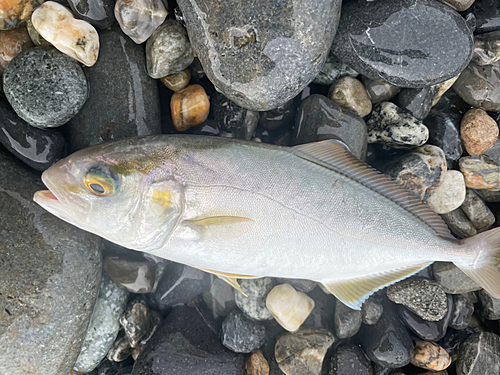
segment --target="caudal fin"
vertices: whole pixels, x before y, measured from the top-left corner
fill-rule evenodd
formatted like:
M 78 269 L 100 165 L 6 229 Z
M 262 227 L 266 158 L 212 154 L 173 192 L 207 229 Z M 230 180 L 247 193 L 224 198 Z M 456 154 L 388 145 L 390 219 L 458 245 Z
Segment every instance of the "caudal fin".
M 495 228 L 467 239 L 462 240 L 462 244 L 467 247 L 470 252 L 475 255 L 474 260 L 466 262 L 455 262 L 456 265 L 467 275 L 486 290 L 490 294 L 494 297 L 500 299 L 500 228 Z

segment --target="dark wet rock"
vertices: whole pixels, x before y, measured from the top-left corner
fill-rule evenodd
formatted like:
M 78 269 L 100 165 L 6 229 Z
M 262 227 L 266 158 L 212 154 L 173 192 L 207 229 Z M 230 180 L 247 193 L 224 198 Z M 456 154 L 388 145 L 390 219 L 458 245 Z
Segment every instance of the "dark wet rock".
M 361 79 L 364 86 L 371 100 L 374 104 L 390 100 L 400 92 L 401 88 L 390 84 L 386 82 L 379 79 L 374 80 L 369 78 L 365 76 L 362 76 Z
M 206 289 L 203 293 L 203 299 L 207 305 L 210 311 L 213 313 L 214 317 L 223 316 L 227 316 L 236 306 L 234 294 L 233 287 L 225 281 L 214 275 L 210 275 L 211 281 L 210 287 Z
M 146 260 L 135 260 L 117 256 L 109 256 L 104 259 L 103 268 L 106 273 L 110 276 L 113 281 L 123 288 L 133 293 L 148 293 L 152 291 L 155 280 L 156 264 Z
M 129 361 L 121 362 L 112 362 L 107 359 L 105 359 L 93 372 L 88 375 L 130 375 L 132 367 Z
M 360 159 L 364 159 L 366 155 L 367 139 L 366 124 L 356 113 L 341 107 L 324 96 L 315 94 L 308 97 L 302 101 L 297 114 L 292 143 L 296 145 L 330 139 L 339 139 L 346 143 L 353 154 Z
M 466 238 L 471 237 L 477 234 L 477 230 L 472 224 L 461 208 L 458 208 L 446 214 L 442 214 L 441 217 L 445 222 L 453 233 L 460 238 Z
M 209 274 L 194 268 L 177 263 L 170 262 L 165 269 L 156 291 L 152 296 L 158 305 L 162 308 L 187 303 L 202 293 L 210 284 L 210 279 Z
M 367 121 L 368 135 L 368 143 L 381 143 L 390 147 L 401 148 L 411 148 L 423 145 L 428 139 L 429 134 L 426 126 L 419 120 L 407 112 L 398 107 L 391 102 L 383 102 L 374 106 L 371 118 Z
M 472 60 L 479 65 L 490 65 L 500 60 L 500 30 L 494 32 L 476 35 L 474 39 L 475 45 L 474 54 Z
M 470 189 L 467 189 L 466 196 L 465 200 L 461 207 L 464 212 L 478 231 L 479 232 L 483 231 L 491 227 L 495 222 L 495 217 L 492 211 L 488 207 L 474 191 Z
M 323 328 L 333 333 L 335 329 L 334 324 L 334 315 L 336 303 L 336 298 L 332 295 L 327 295 L 318 287 L 312 291 L 307 294 L 315 301 L 314 307 L 307 319 L 306 319 L 302 325 L 302 327 L 317 328 Z
M 249 353 L 259 348 L 263 345 L 266 338 L 266 332 L 264 327 L 249 318 L 241 312 L 233 312 L 225 318 L 222 324 L 222 344 L 227 348 L 237 353 Z
M 166 318 L 159 329 L 147 344 L 135 364 L 132 375 L 164 375 L 171 374 L 174 368 L 177 375 L 187 375 L 198 374 L 203 375 L 216 374 L 239 375 L 245 374 L 245 355 L 233 353 L 223 347 L 215 329 L 212 321 L 202 314 L 199 309 L 185 306 L 176 306 Z
M 243 279 L 239 281 L 240 286 L 245 295 L 234 289 L 235 301 L 237 306 L 246 314 L 251 318 L 260 321 L 273 319 L 273 316 L 266 306 L 266 299 L 267 295 L 274 286 L 274 281 L 270 278 L 262 278 L 258 279 Z
M 456 369 L 457 375 L 492 375 L 500 373 L 500 336 L 490 332 L 481 332 L 473 335 L 462 344 L 457 358 Z
M 113 25 L 115 22 L 114 10 L 115 4 L 115 0 L 67 0 L 76 17 L 80 18 L 88 22 L 94 26 L 101 29 L 105 29 Z
M 237 138 L 250 140 L 257 126 L 259 118 L 254 112 L 241 107 L 234 102 L 230 100 L 222 94 L 216 92 L 211 98 L 211 108 L 215 120 L 220 126 L 223 131 L 233 134 Z
M 479 290 L 482 288 L 476 282 L 471 279 L 456 266 L 452 263 L 448 262 L 435 262 L 432 266 L 435 280 L 442 286 L 446 293 L 453 294 L 459 294 Z M 468 233 L 473 235 L 472 233 Z
M 480 190 L 474 190 L 477 195 L 485 202 L 490 203 L 494 202 L 496 203 L 500 202 L 500 191 Z
M 489 189 L 497 191 L 500 190 L 500 166 L 492 159 L 484 154 L 479 156 L 466 156 L 459 159 L 459 166 L 460 170 L 464 175 L 466 187 L 473 189 Z
M 435 90 L 434 89 L 435 93 L 433 100 L 432 101 L 432 106 L 433 108 L 450 89 L 456 81 L 458 79 L 459 75 L 456 76 L 451 78 L 441 83 L 432 86 Z
M 442 82 L 455 76 L 462 71 L 471 59 L 473 50 L 473 36 L 464 19 L 448 5 L 431 0 L 422 0 L 417 3 L 392 0 L 381 3 L 366 0 L 358 1 L 350 0 L 343 3 L 340 24 L 332 47 L 333 53 L 360 73 L 374 79 L 381 78 L 395 86 L 419 88 Z M 404 35 L 404 38 L 394 38 L 394 35 Z
M 451 317 L 449 324 L 450 327 L 457 330 L 462 330 L 466 328 L 469 324 L 474 310 L 474 306 L 472 302 L 468 298 L 463 295 L 453 295 L 453 307 Z
M 158 88 L 157 82 L 147 75 L 145 58 L 143 46 L 137 45 L 121 31 L 118 25 L 114 26 L 100 33 L 100 44 L 99 59 L 93 67 L 84 69 L 90 85 L 89 99 L 80 112 L 68 123 L 67 128 L 70 151 L 74 151 L 110 140 L 142 135 L 160 134 L 161 130 Z
M 330 370 L 328 375 L 373 375 L 373 371 L 371 363 L 358 345 L 343 345 L 336 348 L 333 352 L 330 365 Z
M 362 324 L 372 325 L 376 323 L 383 313 L 383 306 L 381 302 L 379 297 L 372 295 L 364 302 L 361 309 L 362 315 Z
M 144 338 L 146 334 L 150 332 L 151 324 L 150 314 L 148 306 L 141 302 L 136 302 L 129 307 L 120 318 L 120 323 L 124 330 L 126 336 L 132 348 L 136 347 L 140 341 Z
M 106 356 L 109 361 L 116 362 L 122 362 L 129 358 L 132 353 L 134 349 L 130 344 L 128 337 L 122 332 L 115 341 Z
M 32 201 L 35 191 L 44 189 L 38 174 L 33 173 L 7 152 L 0 149 L 0 214 L 2 243 L 0 253 L 0 374 L 25 375 L 29 372 L 40 375 L 67 375 L 71 370 L 80 352 L 98 293 L 101 274 L 101 241 L 96 237 L 62 221 L 44 210 Z
M 489 320 L 500 320 L 500 299 L 495 298 L 488 293 L 484 290 L 479 290 L 478 295 L 481 303 L 480 312 L 482 317 Z
M 58 160 L 65 156 L 66 150 L 66 142 L 62 134 L 55 130 L 51 129 L 39 129 L 31 126 L 17 115 L 10 106 L 4 101 L 0 100 L 0 143 L 14 155 L 31 167 L 37 170 L 42 171 L 47 169 Z
M 457 113 L 462 115 L 471 108 L 470 104 L 466 103 L 456 92 L 454 89 L 452 89 L 445 92 L 441 98 L 437 103 L 431 110 L 431 114 L 438 114 L 443 112 L 450 113 Z
M 436 86 L 428 86 L 428 87 L 412 89 L 413 88 L 405 88 L 401 90 L 395 99 L 397 106 L 413 115 L 416 119 L 422 120 L 426 118 L 430 111 L 434 96 L 437 90 Z
M 337 338 L 343 339 L 351 337 L 355 335 L 359 330 L 361 326 L 362 320 L 362 315 L 360 310 L 354 310 L 348 307 L 341 302 L 337 300 L 334 317 L 335 327 L 335 333 Z
M 444 338 L 439 341 L 439 345 L 445 349 L 450 355 L 455 355 L 459 349 L 461 344 L 465 341 L 472 335 L 475 333 L 475 330 L 470 327 L 468 327 L 462 330 L 457 330 L 450 328 L 448 329 L 446 334 Z
M 280 278 L 276 278 L 277 281 L 281 284 L 282 284 L 286 283 L 291 285 L 297 290 L 305 293 L 309 293 L 310 292 L 316 287 L 317 283 L 313 281 L 309 280 L 301 279 L 292 279 Z
M 293 126 L 295 118 L 295 109 L 294 102 L 295 101 L 291 100 L 286 103 L 270 111 L 260 112 L 260 116 L 259 123 L 264 129 L 270 130 L 274 130 L 282 127 L 289 126 L 289 127 Z
M 314 78 L 313 83 L 325 85 L 330 85 L 339 79 L 346 76 L 356 77 L 360 74 L 340 60 L 335 56 L 331 50 L 330 51 L 323 66 L 317 76 Z
M 302 1 L 290 0 L 271 7 L 266 0 L 259 0 L 253 3 L 251 7 L 241 6 L 240 1 L 234 0 L 221 2 L 217 1 L 181 0 L 178 3 L 184 17 L 193 49 L 200 60 L 207 75 L 214 84 L 217 90 L 240 106 L 257 111 L 265 111 L 278 107 L 294 97 L 318 75 L 328 54 L 338 23 L 341 1 L 331 0 L 322 2 L 315 0 Z
M 17 114 L 32 126 L 43 128 L 50 127 L 57 127 L 65 124 L 78 113 L 86 101 L 89 93 L 87 80 L 83 71 L 77 61 L 53 48 L 43 47 L 34 47 L 16 56 L 8 65 L 3 76 L 4 92 L 9 102 Z
M 434 145 L 442 149 L 446 158 L 447 164 L 449 168 L 458 166 L 458 162 L 463 152 L 463 143 L 459 131 L 460 124 L 462 116 L 457 113 L 445 113 L 433 114 L 426 117 L 423 121 L 429 132 L 428 144 Z
M 360 117 L 364 117 L 370 114 L 372 110 L 372 103 L 362 83 L 358 80 L 352 77 L 347 76 L 339 79 L 335 84 L 331 86 L 328 93 L 328 97 L 342 107 L 349 109 L 357 113 Z
M 221 131 L 220 126 L 216 121 L 209 119 L 208 119 L 201 124 L 195 127 L 189 129 L 186 133 L 193 134 L 211 136 L 217 136 L 221 134 Z
M 476 22 L 476 26 L 475 33 L 479 34 L 493 31 L 500 30 L 500 3 L 495 0 L 476 0 L 474 4 L 469 8 L 467 13 L 471 13 L 475 16 Z
M 360 337 L 363 349 L 366 354 L 372 361 L 381 366 L 389 368 L 398 368 L 403 367 L 410 363 L 411 358 L 413 354 L 413 343 L 407 328 L 401 323 L 396 313 L 389 303 L 384 303 L 384 313 L 375 325 L 363 325 L 360 331 Z

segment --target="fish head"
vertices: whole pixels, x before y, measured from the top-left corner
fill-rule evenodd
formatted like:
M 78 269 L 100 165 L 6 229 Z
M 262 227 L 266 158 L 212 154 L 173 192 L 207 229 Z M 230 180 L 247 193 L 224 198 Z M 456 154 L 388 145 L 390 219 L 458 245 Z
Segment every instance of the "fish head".
M 184 202 L 184 185 L 182 175 L 168 151 L 160 153 L 147 153 L 144 147 L 121 143 L 115 144 L 111 143 L 81 150 L 59 161 L 43 173 L 42 180 L 49 190 L 35 192 L 34 201 L 51 213 L 69 223 L 127 248 L 143 251 L 151 251 L 161 248 L 177 225 L 183 210 Z

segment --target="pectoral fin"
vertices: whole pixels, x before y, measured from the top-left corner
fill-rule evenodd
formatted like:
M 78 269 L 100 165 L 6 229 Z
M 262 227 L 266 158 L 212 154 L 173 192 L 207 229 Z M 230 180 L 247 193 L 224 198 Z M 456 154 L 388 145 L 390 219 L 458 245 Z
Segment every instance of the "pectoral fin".
M 242 290 L 237 280 L 238 279 L 247 279 L 260 278 L 256 276 L 243 275 L 228 273 L 217 271 L 201 268 L 197 267 L 193 267 L 205 272 L 213 274 L 225 281 L 244 295 L 247 296 Z
M 368 297 L 376 291 L 381 289 L 396 282 L 411 276 L 433 263 L 431 262 L 426 262 L 393 270 L 361 277 L 344 280 L 326 280 L 321 282 L 325 288 L 347 306 L 356 310 L 360 310 L 363 303 Z
M 205 218 L 192 220 L 187 220 L 183 222 L 185 225 L 198 232 L 203 239 L 229 239 L 238 238 L 250 230 L 254 223 L 253 220 L 245 217 L 229 216 L 214 216 Z

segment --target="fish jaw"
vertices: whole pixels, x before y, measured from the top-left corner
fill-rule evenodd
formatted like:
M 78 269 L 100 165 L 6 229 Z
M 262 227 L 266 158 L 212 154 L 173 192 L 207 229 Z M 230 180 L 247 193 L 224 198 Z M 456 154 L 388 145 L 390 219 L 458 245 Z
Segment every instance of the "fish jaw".
M 40 190 L 35 193 L 33 198 L 34 202 L 39 205 L 47 211 L 57 217 L 71 224 L 76 225 L 72 219 L 62 203 L 58 199 L 50 190 Z

